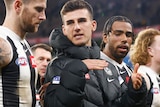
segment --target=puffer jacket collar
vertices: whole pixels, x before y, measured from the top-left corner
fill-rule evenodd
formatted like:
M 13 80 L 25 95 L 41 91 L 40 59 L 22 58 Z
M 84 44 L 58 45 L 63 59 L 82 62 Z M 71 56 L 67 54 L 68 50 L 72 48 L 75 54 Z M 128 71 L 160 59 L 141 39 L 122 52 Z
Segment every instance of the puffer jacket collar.
M 64 53 L 62 54 L 69 56 L 67 57 L 75 58 L 83 60 L 83 59 L 92 58 L 96 59 L 100 57 L 100 49 L 97 44 L 93 39 L 92 41 L 92 45 L 91 47 L 83 46 L 76 46 L 69 40 L 68 39 L 66 36 L 64 36 L 61 29 L 54 29 L 51 33 L 50 35 L 49 42 L 52 47 L 56 50 L 59 52 L 57 53 Z

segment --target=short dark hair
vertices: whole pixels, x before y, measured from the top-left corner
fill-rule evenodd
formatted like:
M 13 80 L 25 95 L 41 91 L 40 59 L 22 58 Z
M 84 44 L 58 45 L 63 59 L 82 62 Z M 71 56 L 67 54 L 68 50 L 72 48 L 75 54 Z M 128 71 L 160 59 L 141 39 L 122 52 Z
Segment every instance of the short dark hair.
M 52 49 L 49 45 L 42 43 L 38 43 L 40 44 L 36 44 L 31 47 L 31 51 L 34 53 L 37 48 L 41 48 L 52 53 Z
M 133 25 L 131 21 L 131 20 L 124 16 L 113 16 L 111 17 L 106 21 L 104 26 L 103 29 L 103 33 L 107 35 L 109 34 L 110 31 L 111 33 L 113 23 L 116 21 L 126 22 L 130 23 L 132 27 L 132 32 L 133 30 Z M 102 51 L 105 46 L 105 43 L 103 41 L 102 39 L 102 41 L 100 47 Z
M 80 9 L 87 9 L 90 14 L 92 20 L 93 18 L 93 9 L 91 5 L 87 2 L 83 0 L 69 0 L 69 1 L 65 3 L 60 12 L 61 16 L 62 19 L 62 16 L 69 12 Z M 62 20 L 63 22 L 63 19 Z

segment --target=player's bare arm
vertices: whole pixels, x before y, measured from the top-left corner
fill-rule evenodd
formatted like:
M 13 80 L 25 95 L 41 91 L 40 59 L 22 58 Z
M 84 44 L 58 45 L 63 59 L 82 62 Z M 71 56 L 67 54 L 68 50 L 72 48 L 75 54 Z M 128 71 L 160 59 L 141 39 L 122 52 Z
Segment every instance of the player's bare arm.
M 8 64 L 9 64 L 10 61 L 12 56 L 11 51 L 11 47 L 9 43 L 5 40 L 2 38 L 0 38 L 0 67 L 2 67 Z

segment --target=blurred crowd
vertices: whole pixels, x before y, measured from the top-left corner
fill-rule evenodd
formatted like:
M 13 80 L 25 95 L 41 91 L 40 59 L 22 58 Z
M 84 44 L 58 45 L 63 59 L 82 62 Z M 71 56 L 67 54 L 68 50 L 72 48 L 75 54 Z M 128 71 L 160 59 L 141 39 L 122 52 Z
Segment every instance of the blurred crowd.
M 130 19 L 131 19 L 134 24 L 134 27 L 140 27 L 147 26 L 156 25 L 160 24 L 160 2 L 157 0 L 85 0 L 87 1 L 93 6 L 94 12 L 94 17 L 98 23 L 98 25 L 97 32 L 102 31 L 104 22 L 106 19 L 114 15 L 122 15 L 126 16 Z M 61 22 L 59 11 L 62 6 L 67 0 L 48 0 L 48 7 L 46 10 L 47 20 L 43 22 L 39 29 L 41 29 L 35 34 L 30 34 L 33 35 L 38 35 L 38 37 L 48 37 L 53 28 L 60 27 L 62 23 Z M 5 10 L 3 0 L 0 0 L 0 25 L 3 22 L 5 14 Z M 32 37 L 36 37 L 34 36 L 30 36 L 30 38 Z

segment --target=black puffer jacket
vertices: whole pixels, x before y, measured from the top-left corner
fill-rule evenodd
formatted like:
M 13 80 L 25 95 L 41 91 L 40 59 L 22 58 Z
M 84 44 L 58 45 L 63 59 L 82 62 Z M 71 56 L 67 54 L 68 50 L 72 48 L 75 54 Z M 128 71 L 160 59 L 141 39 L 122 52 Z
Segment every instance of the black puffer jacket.
M 72 44 L 62 33 L 59 29 L 55 29 L 51 34 L 50 41 L 51 46 L 53 47 L 56 52 L 57 57 L 51 61 L 49 65 L 48 66 L 46 75 L 45 79 L 45 83 L 50 82 L 52 83 L 48 86 L 48 87 L 45 94 L 44 103 L 45 107 L 99 107 L 103 105 L 103 99 L 101 90 L 98 83 L 97 78 L 95 74 L 96 71 L 89 71 L 87 67 L 82 61 L 82 60 L 90 58 L 91 59 L 99 59 L 100 55 L 100 50 L 96 43 L 97 42 L 92 41 L 92 47 L 84 47 L 86 46 L 79 47 Z M 87 77 L 89 78 L 85 78 L 85 74 Z

